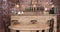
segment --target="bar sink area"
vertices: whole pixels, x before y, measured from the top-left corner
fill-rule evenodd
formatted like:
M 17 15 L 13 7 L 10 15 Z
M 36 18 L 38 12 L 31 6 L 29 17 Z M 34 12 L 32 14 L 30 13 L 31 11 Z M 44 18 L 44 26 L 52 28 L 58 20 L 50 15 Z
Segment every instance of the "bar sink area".
M 0 0 L 0 32 L 60 32 L 60 0 Z
M 22 14 L 24 15 L 11 15 L 11 26 L 10 24 L 9 29 L 11 29 L 11 32 L 13 31 L 14 32 L 38 32 L 36 31 L 41 32 L 49 32 L 49 29 L 52 28 L 53 30 L 53 32 L 56 32 L 57 30 L 56 31 L 57 27 L 56 29 L 57 25 L 56 26 L 57 22 L 56 24 L 57 20 L 57 18 L 56 14 L 54 15 L 55 14 L 47 15 L 33 15 L 29 14 L 31 15 L 26 14 L 28 15 Z M 49 27 L 51 26 L 50 22 L 53 24 L 53 27 Z M 52 23 L 52 22 L 53 22 L 54 23 Z
M 54 0 L 42 0 L 44 1 L 40 0 L 18 0 L 14 1 L 16 2 L 15 6 L 14 6 L 10 9 L 11 11 L 10 16 L 11 14 L 11 25 L 7 27 L 10 29 L 10 32 L 56 32 L 57 30 L 57 11 L 56 6 L 53 1 Z

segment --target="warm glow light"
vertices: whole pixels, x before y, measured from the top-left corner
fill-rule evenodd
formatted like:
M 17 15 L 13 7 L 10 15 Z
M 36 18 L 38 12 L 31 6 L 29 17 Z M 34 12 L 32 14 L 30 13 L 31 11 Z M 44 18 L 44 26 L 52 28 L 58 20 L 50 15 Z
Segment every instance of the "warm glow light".
M 33 7 L 36 7 L 36 5 L 33 5 Z
M 16 5 L 16 7 L 19 7 L 19 5 Z
M 47 8 L 45 8 L 45 11 L 47 11 Z
M 18 14 L 21 14 L 19 11 Z
M 54 5 L 51 6 L 54 7 Z
M 18 14 L 24 14 L 23 10 L 21 13 L 19 10 Z

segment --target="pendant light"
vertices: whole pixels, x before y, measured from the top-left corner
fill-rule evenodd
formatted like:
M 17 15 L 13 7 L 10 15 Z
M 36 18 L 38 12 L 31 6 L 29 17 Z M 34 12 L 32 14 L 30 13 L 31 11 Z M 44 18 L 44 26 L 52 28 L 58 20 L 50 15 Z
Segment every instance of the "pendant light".
M 18 7 L 20 6 L 20 2 L 21 1 L 17 0 L 15 6 Z

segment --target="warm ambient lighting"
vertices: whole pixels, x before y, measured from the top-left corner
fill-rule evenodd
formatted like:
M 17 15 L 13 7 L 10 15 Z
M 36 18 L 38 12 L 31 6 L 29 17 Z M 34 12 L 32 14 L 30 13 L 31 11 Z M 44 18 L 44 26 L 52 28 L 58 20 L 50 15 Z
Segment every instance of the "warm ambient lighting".
M 54 7 L 54 5 L 51 6 Z
M 45 8 L 45 12 L 46 11 L 49 9 Z
M 16 0 L 16 2 L 15 6 L 18 8 L 20 5 L 20 1 L 18 0 Z
M 33 5 L 33 7 L 36 7 L 36 5 Z
M 45 14 L 49 14 L 48 10 L 47 12 L 48 8 L 45 8 L 44 14 L 47 15 Z
M 18 14 L 24 14 L 23 10 L 21 13 L 19 10 Z
M 18 3 L 16 6 L 17 7 L 19 7 Z
M 18 14 L 21 14 L 19 11 Z

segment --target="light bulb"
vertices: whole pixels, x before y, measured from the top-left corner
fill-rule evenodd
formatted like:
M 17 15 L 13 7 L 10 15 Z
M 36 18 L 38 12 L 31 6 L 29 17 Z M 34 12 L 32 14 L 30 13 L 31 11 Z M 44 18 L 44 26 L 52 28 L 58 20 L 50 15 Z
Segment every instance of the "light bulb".
M 47 11 L 47 8 L 45 8 L 45 11 Z
M 54 7 L 54 5 L 51 6 Z
M 16 5 L 16 7 L 19 7 L 19 5 Z
M 36 5 L 33 5 L 33 7 L 36 7 Z
M 19 11 L 18 14 L 21 14 Z

